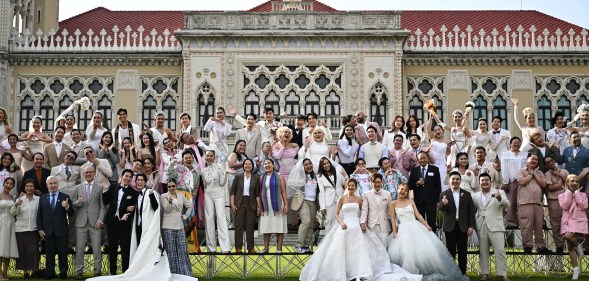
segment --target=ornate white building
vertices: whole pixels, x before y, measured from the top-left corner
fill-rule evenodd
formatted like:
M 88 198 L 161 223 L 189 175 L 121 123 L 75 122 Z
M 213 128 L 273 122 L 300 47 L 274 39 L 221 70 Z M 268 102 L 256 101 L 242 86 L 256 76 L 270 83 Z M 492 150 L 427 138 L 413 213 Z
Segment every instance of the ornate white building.
M 193 114 L 197 126 L 202 126 L 217 106 L 235 105 L 239 113 L 260 113 L 264 107 L 273 107 L 276 112 L 286 111 L 291 116 L 313 112 L 328 119 L 332 127 L 340 126 L 340 116 L 362 110 L 383 126 L 389 126 L 394 116 L 413 114 L 424 119 L 423 103 L 432 97 L 438 104 L 438 112 L 444 120 L 452 110 L 471 100 L 477 104 L 472 118 L 502 116 L 508 129 L 514 129 L 510 98 L 519 97 L 522 107 L 531 106 L 537 110 L 540 125 L 548 129 L 550 116 L 558 109 L 570 116 L 581 101 L 589 99 L 589 38 L 585 29 L 536 11 L 339 11 L 318 1 L 268 1 L 247 11 L 208 12 L 114 11 L 97 8 L 63 21 L 57 22 L 57 1 L 21 0 L 0 0 L 0 104 L 9 108 L 11 124 L 19 131 L 26 130 L 29 118 L 38 113 L 50 119 L 83 95 L 93 99 L 93 109 L 106 111 L 108 127 L 112 127 L 113 112 L 120 107 L 128 108 L 131 120 L 140 120 L 150 124 L 154 111 L 161 109 L 168 114 L 168 126 L 175 130 L 177 115 L 184 110 Z M 84 128 L 91 118 L 89 112 L 78 112 L 79 126 Z M 52 130 L 53 122 L 44 122 L 44 130 Z

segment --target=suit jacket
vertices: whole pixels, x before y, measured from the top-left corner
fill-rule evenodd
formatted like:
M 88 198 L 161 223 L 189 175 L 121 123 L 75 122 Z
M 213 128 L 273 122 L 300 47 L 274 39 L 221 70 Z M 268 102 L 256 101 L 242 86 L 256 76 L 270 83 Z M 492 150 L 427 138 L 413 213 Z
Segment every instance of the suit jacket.
M 129 213 L 129 217 L 127 220 L 130 224 L 133 220 L 133 216 L 135 211 L 129 212 L 126 210 L 128 206 L 136 206 L 138 194 L 139 193 L 129 186 L 123 190 L 123 196 L 120 204 L 118 207 L 118 190 L 124 188 L 118 184 L 111 184 L 108 191 L 102 193 L 103 200 L 103 204 L 108 205 L 105 221 L 106 224 L 112 224 L 118 211 L 121 218 L 125 213 Z M 95 182 L 97 181 L 95 178 Z
M 357 124 L 355 128 L 355 137 L 357 141 L 360 146 L 368 142 L 368 139 L 365 128 L 364 129 L 364 124 Z M 382 143 L 382 133 L 378 124 L 379 123 L 373 122 L 368 122 L 366 127 L 372 126 L 376 128 L 377 130 L 377 141 L 381 143 Z
M 504 210 L 508 207 L 510 203 L 503 190 L 499 190 L 501 197 L 501 201 L 499 201 L 494 197 L 489 196 L 486 204 L 483 203 L 482 196 L 482 191 L 477 192 L 472 194 L 472 199 L 476 209 L 476 229 L 480 231 L 485 224 L 491 232 L 505 232 L 505 227 L 503 215 Z M 492 194 L 495 194 L 496 190 L 492 188 L 488 191 Z
M 195 141 L 199 139 L 200 137 L 200 132 L 197 128 L 190 126 L 190 129 L 189 134 L 192 135 Z M 180 136 L 184 133 L 184 131 L 181 127 L 177 130 L 176 137 L 179 141 L 180 140 Z M 184 149 L 184 144 L 183 144 L 179 142 L 180 148 Z M 198 154 L 198 151 L 197 152 Z
M 76 152 L 78 156 L 77 157 L 73 165 L 80 166 L 86 163 L 87 161 L 86 157 L 84 154 L 84 149 L 89 146 L 91 147 L 91 145 L 89 145 L 85 142 L 87 141 L 81 141 L 76 145 L 77 144 L 72 144 L 71 149 L 72 151 Z
M 508 137 L 503 141 L 498 144 L 494 139 L 494 135 L 492 129 L 488 129 L 491 134 L 491 139 L 490 143 L 491 147 L 497 146 L 495 150 L 492 149 L 488 152 L 491 153 L 497 157 L 500 157 L 501 154 L 507 151 L 509 151 L 509 141 L 511 138 L 511 132 L 502 128 L 500 128 L 500 132 L 498 137 L 496 138 L 501 139 L 502 136 Z
M 43 147 L 43 153 L 45 161 L 44 167 L 48 169 L 50 169 L 59 165 L 65 160 L 65 156 L 71 149 L 69 146 L 64 143 L 62 143 L 62 147 L 59 155 L 57 155 L 57 152 L 55 147 L 55 143 L 51 143 L 46 145 Z
M 484 172 L 488 173 L 490 175 L 492 183 L 492 188 L 495 188 L 500 189 L 503 184 L 502 182 L 501 173 L 494 168 L 493 162 L 485 162 L 483 166 L 480 167 L 479 175 Z M 478 162 L 474 162 L 469 164 L 469 169 L 473 171 L 474 173 L 477 168 Z M 478 176 L 476 177 L 475 178 L 475 189 L 478 190 L 480 189 Z
M 437 167 L 430 164 L 426 170 L 425 185 L 421 186 L 417 186 L 417 182 L 421 177 L 421 166 L 416 167 L 411 170 L 410 176 L 408 180 L 410 190 L 414 190 L 414 201 L 416 205 L 427 204 L 434 204 L 438 202 L 441 191 L 441 183 L 439 170 Z
M 317 182 L 319 190 L 318 197 L 319 205 L 319 209 L 323 210 L 331 206 L 336 203 L 337 199 L 343 195 L 344 191 L 344 179 L 341 173 L 342 167 L 337 167 L 335 173 L 336 171 L 336 178 L 333 184 L 323 175 L 317 175 Z
M 42 168 L 42 177 L 41 182 L 38 181 L 36 175 L 35 168 L 32 168 L 24 173 L 21 183 L 20 187 L 19 192 L 24 192 L 24 181 L 29 178 L 33 179 L 33 181 L 37 190 L 40 190 L 42 194 L 48 193 L 48 189 L 46 184 L 46 180 L 51 174 L 51 170 L 44 168 Z
M 133 143 L 138 144 L 142 143 L 139 137 L 141 135 L 142 131 L 140 126 L 129 121 L 127 121 L 129 127 L 129 124 L 132 128 L 133 132 L 133 136 L 130 136 L 133 141 Z M 114 141 L 118 144 L 117 147 L 122 147 L 122 138 L 123 138 L 119 133 L 120 128 L 120 124 L 117 124 L 111 131 L 114 139 L 116 135 L 116 139 Z
M 444 213 L 443 230 L 446 232 L 450 232 L 454 230 L 456 223 L 458 223 L 459 227 L 462 232 L 467 232 L 468 228 L 472 227 L 474 229 L 476 225 L 475 216 L 476 210 L 470 193 L 460 188 L 458 221 L 456 221 L 456 207 L 451 187 L 441 194 L 440 199 L 440 210 Z M 444 195 L 447 196 L 448 204 L 444 205 L 441 201 Z
M 100 164 L 96 167 L 96 172 L 95 181 L 96 181 L 101 184 L 102 183 L 104 179 L 109 180 L 113 173 L 110 162 L 106 159 L 98 159 L 99 163 Z M 84 171 L 87 166 L 93 165 L 94 164 L 88 161 L 80 167 L 80 171 Z
M 246 143 L 246 150 L 245 154 L 252 160 L 255 156 L 261 155 L 262 141 L 261 143 L 262 137 L 259 131 L 254 127 L 252 129 L 251 138 L 248 138 L 247 128 L 238 129 L 235 138 L 236 142 L 239 140 L 244 140 Z
M 291 129 L 293 133 L 292 134 L 293 137 L 292 138 L 291 142 L 293 143 L 297 143 L 298 146 L 301 147 L 303 146 L 303 132 L 302 128 L 301 130 L 297 132 L 296 129 L 297 128 L 293 125 L 288 125 L 287 127 Z
M 536 147 L 532 147 L 529 151 L 529 153 L 537 155 L 538 159 L 538 166 L 540 170 L 545 174 L 548 170 L 544 162 L 544 158 L 546 157 L 550 157 L 557 163 L 559 163 L 561 157 L 559 148 L 555 146 L 550 146 L 546 145 L 545 153 L 545 157 L 541 152 L 540 149 Z
M 380 189 L 380 200 L 376 195 L 374 189 L 373 189 L 363 194 L 362 199 L 363 199 L 362 210 L 361 214 L 360 223 L 364 223 L 371 229 L 377 224 L 379 224 L 382 231 L 387 233 L 391 231 L 389 215 L 389 205 L 392 199 L 390 192 L 385 190 Z
M 403 174 L 408 178 L 409 178 L 409 172 L 414 168 L 418 166 L 419 166 L 417 159 L 414 149 L 410 147 L 399 155 L 401 159 L 396 161 L 401 161 L 401 165 L 406 172 L 407 170 L 407 175 Z M 429 149 L 428 153 L 429 157 L 429 164 L 435 164 L 435 156 L 432 149 Z
M 51 175 L 57 178 L 58 182 L 59 191 L 68 194 L 72 198 L 77 199 L 77 197 L 73 196 L 76 187 L 80 182 L 80 167 L 72 165 L 69 168 L 71 174 L 69 180 L 67 179 L 63 165 L 59 165 L 52 168 L 51 171 Z
M 37 216 L 37 231 L 44 231 L 47 236 L 67 236 L 69 231 L 68 226 L 67 216 L 72 216 L 74 213 L 74 207 L 72 206 L 72 202 L 67 194 L 59 192 L 56 201 L 54 210 L 51 206 L 50 201 L 50 193 L 43 194 L 40 198 Z M 68 209 L 63 208 L 61 204 L 67 199 L 70 206 Z
M 86 190 L 86 183 L 85 181 L 75 187 L 74 195 L 71 197 L 77 201 L 73 205 L 76 210 L 76 214 L 75 227 L 84 227 L 88 223 L 93 227 L 97 221 L 104 223 L 106 212 L 106 208 L 103 200 L 102 187 L 97 181 L 93 181 L 92 189 L 89 197 Z M 77 202 L 78 198 L 83 198 L 83 202 L 78 205 Z
M 585 167 L 589 167 L 589 149 L 585 145 L 581 144 L 578 152 L 574 158 L 573 155 L 573 146 L 570 146 L 565 149 L 559 162 L 559 164 L 565 164 L 565 169 L 571 174 L 579 175 Z M 585 179 L 580 179 L 582 183 L 581 186 L 584 186 Z
M 256 198 L 260 198 L 260 191 L 259 187 L 260 185 L 260 177 L 252 173 L 250 178 L 250 182 L 249 191 L 249 206 L 246 206 L 252 211 L 256 211 L 258 208 Z M 231 196 L 234 196 L 234 202 L 235 206 L 239 209 L 241 205 L 243 200 L 244 186 L 244 174 L 239 174 L 234 177 L 231 189 Z

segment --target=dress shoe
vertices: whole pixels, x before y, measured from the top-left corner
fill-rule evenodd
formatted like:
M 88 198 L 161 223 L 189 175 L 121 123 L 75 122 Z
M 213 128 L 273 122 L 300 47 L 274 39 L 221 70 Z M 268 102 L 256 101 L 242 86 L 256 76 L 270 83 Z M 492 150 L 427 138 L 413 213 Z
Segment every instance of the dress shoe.
M 482 275 L 481 276 L 480 281 L 485 281 L 489 280 L 489 276 L 488 274 L 484 274 Z
M 501 276 L 501 281 L 512 281 L 506 276 Z
M 564 252 L 564 247 L 556 247 L 556 254 L 563 254 Z
M 49 275 L 45 277 L 45 280 L 52 280 L 56 278 L 56 276 L 54 275 Z
M 555 253 L 549 249 L 545 247 L 542 248 L 537 250 L 538 255 L 539 254 L 546 255 L 551 255 Z
M 253 249 L 249 249 L 248 252 L 248 254 L 257 254 L 257 252 Z
M 236 248 L 235 253 L 240 254 L 242 254 L 242 252 L 243 254 L 242 249 L 237 249 Z
M 533 253 L 532 252 L 532 247 L 524 247 L 524 253 L 529 254 Z
M 65 280 L 67 279 L 67 274 L 61 274 L 59 275 L 60 279 Z
M 76 274 L 75 279 L 78 280 L 83 280 L 84 278 L 83 274 Z
M 574 267 L 573 269 L 573 273 L 572 280 L 578 280 L 580 273 L 580 268 L 578 267 Z

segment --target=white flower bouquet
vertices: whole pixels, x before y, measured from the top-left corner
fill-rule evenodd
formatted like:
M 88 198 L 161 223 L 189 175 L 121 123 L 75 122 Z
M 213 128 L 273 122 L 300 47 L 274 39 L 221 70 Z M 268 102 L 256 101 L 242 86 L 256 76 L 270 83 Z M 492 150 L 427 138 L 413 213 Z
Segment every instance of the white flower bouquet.
M 471 101 L 467 101 L 469 102 L 466 102 L 464 106 L 465 108 L 465 112 L 467 113 L 471 111 L 472 111 L 472 110 L 475 106 L 474 102 Z

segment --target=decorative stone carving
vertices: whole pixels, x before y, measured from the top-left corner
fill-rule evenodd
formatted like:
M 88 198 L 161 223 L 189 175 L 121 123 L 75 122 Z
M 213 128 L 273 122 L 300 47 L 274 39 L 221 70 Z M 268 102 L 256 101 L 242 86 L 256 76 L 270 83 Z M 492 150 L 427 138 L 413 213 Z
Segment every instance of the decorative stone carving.
M 138 72 L 137 70 L 120 70 L 117 72 L 116 83 L 116 89 L 119 90 L 137 90 L 139 91 L 141 86 L 139 77 Z
M 515 90 L 534 90 L 534 80 L 533 75 L 531 70 L 513 70 L 512 73 L 511 80 L 510 78 L 512 89 Z
M 447 78 L 448 84 L 448 90 L 468 90 L 470 85 L 470 83 L 468 71 L 464 70 L 450 70 L 449 69 Z

